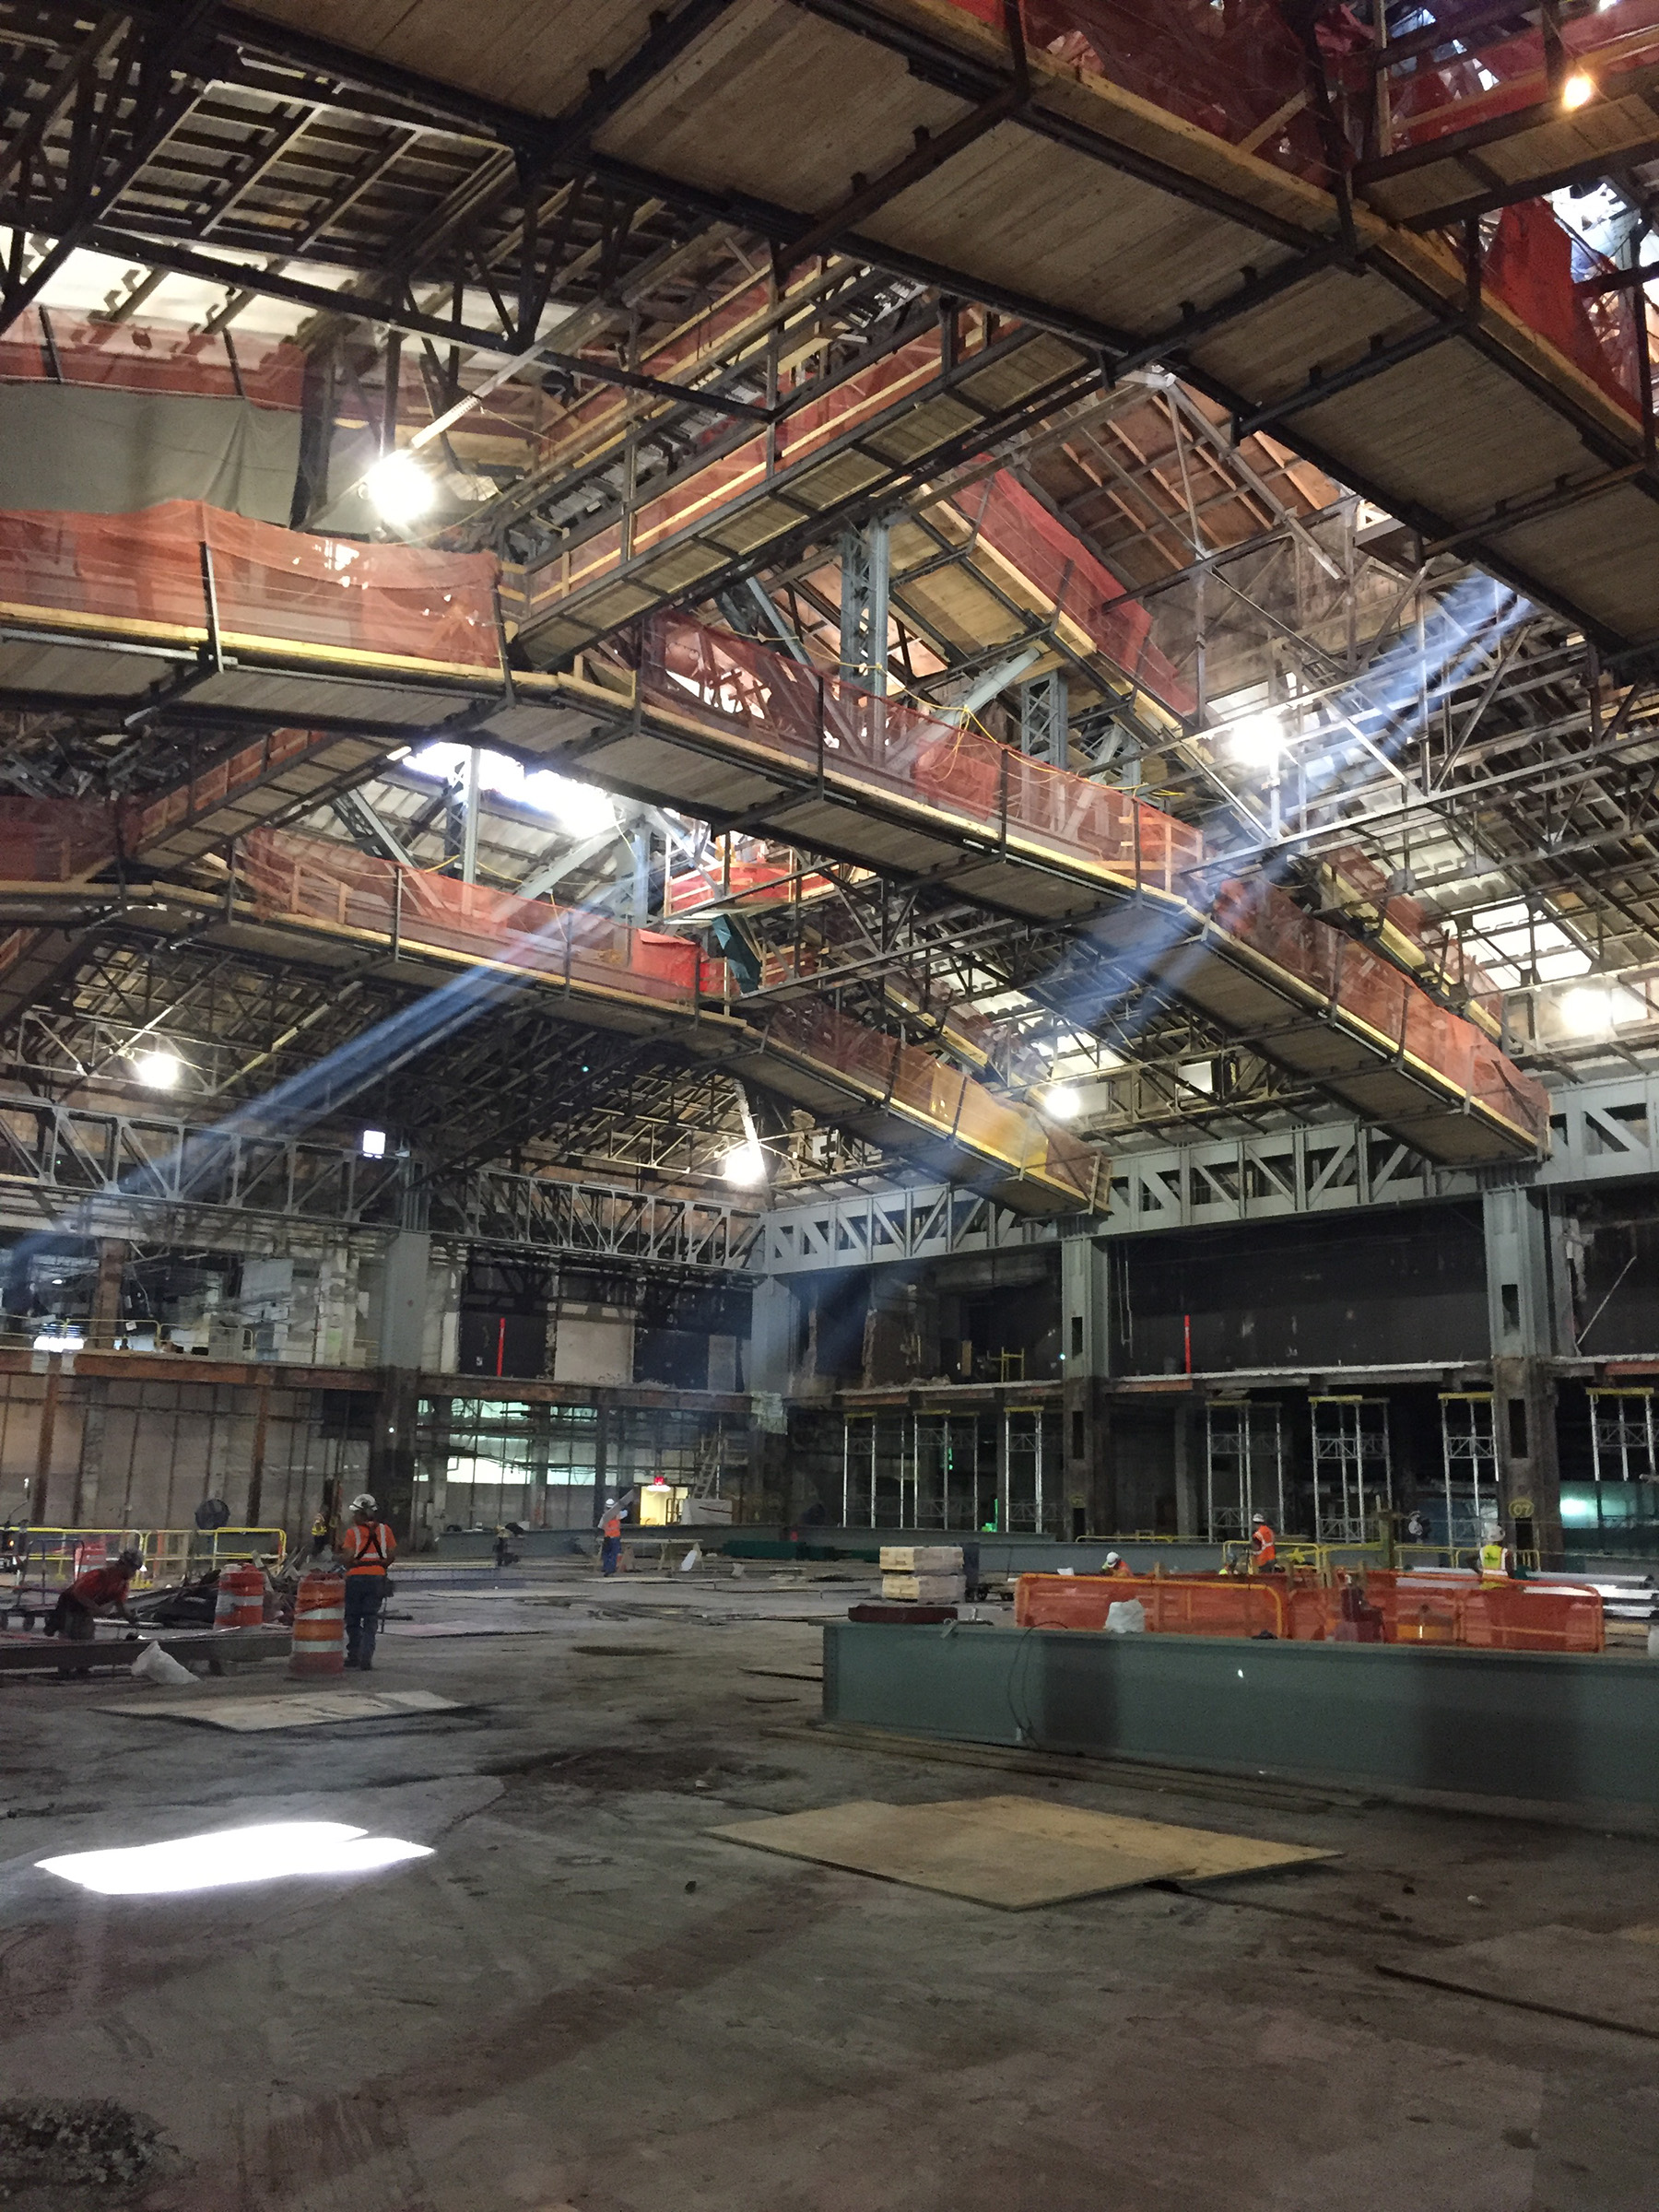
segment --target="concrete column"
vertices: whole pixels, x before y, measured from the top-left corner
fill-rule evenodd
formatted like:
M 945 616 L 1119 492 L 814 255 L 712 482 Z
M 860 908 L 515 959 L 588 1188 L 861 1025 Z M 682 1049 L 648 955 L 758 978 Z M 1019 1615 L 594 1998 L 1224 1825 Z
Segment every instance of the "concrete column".
M 400 1547 L 412 1551 L 426 1535 L 415 1524 L 415 1435 L 419 1378 L 413 1370 L 382 1369 L 382 1384 L 374 1404 L 374 1429 L 369 1454 L 369 1488 L 375 1498 L 382 1517 L 390 1524 Z
M 1483 1208 L 1494 1400 L 1494 1430 L 1506 1521 L 1522 1548 L 1536 1548 L 1545 1566 L 1559 1565 L 1562 1552 L 1555 1382 L 1547 1362 L 1576 1352 L 1563 1221 L 1551 1209 L 1548 1194 L 1515 1188 L 1486 1193 Z
M 128 1248 L 124 1240 L 102 1240 L 99 1245 L 99 1264 L 91 1310 L 90 1343 L 101 1348 L 109 1348 L 122 1323 L 122 1294 Z
M 1187 1538 L 1199 1535 L 1203 1518 L 1201 1460 L 1204 1449 L 1200 1432 L 1199 1406 L 1189 1397 L 1179 1399 L 1174 1406 L 1173 1456 L 1178 1535 Z
M 1073 1533 L 1080 1511 L 1088 1534 L 1111 1534 L 1117 1527 L 1118 1503 L 1111 1449 L 1109 1400 L 1105 1383 L 1110 1371 L 1109 1282 L 1105 1246 L 1091 1236 L 1066 1237 L 1061 1243 L 1061 1363 L 1064 1381 L 1063 1442 L 1066 1507 L 1065 1534 Z
M 764 1277 L 757 1283 L 752 1293 L 750 1331 L 744 1382 L 750 1393 L 788 1396 L 795 1381 L 796 1300 L 785 1283 L 776 1277 Z

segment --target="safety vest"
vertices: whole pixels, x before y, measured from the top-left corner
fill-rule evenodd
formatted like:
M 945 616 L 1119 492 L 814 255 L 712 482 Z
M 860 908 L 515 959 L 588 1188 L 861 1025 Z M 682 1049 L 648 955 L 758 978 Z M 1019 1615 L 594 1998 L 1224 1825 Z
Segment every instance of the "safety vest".
M 371 1574 L 384 1577 L 391 1558 L 395 1550 L 395 1541 L 388 1525 L 383 1524 L 365 1524 L 354 1522 L 341 1534 L 340 1548 L 348 1557 L 347 1576 Z
M 1253 1527 L 1251 1540 L 1253 1563 L 1259 1567 L 1275 1563 L 1277 1555 L 1276 1537 L 1272 1527 L 1265 1523 Z
M 1508 1562 L 1504 1547 L 1500 1541 L 1483 1543 L 1478 1553 L 1482 1575 L 1505 1575 L 1508 1571 Z
M 606 1516 L 602 1525 L 602 1533 L 606 1540 L 615 1540 L 620 1537 L 622 1527 L 621 1518 L 618 1513 Z

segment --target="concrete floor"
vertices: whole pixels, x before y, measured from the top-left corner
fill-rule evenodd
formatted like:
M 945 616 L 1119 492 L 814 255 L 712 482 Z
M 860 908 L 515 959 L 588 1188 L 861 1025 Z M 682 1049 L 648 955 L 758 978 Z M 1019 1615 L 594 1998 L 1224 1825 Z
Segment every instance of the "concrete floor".
M 108 2099 L 157 2121 L 175 2149 L 141 2185 L 12 2187 L 9 2212 L 1651 2212 L 1659 2200 L 1659 2073 L 1644 2039 L 1385 1979 L 1377 1962 L 1555 1920 L 1605 1932 L 1659 1918 L 1659 1844 L 1644 1836 L 1371 1804 L 1311 1788 L 1124 1776 L 1059 1761 L 961 1763 L 814 1736 L 818 1635 L 808 1616 L 847 1602 L 846 1589 L 599 1583 L 569 1569 L 406 1585 L 412 1619 L 383 1643 L 372 1687 L 431 1688 L 469 1704 L 465 1713 L 251 1738 L 100 1711 L 125 1684 L 0 1683 L 6 1771 L 0 1781 L 0 2099 Z M 867 1795 L 911 1802 L 1010 1791 L 1336 1848 L 1335 1863 L 1192 1893 L 1148 1889 L 1018 1916 L 712 1841 L 716 1823 Z M 162 1900 L 96 1900 L 34 1867 L 45 1854 L 295 1816 L 338 1819 L 433 1845 L 433 1856 L 384 1873 Z M 274 1665 L 201 1688 L 204 1700 L 281 1688 Z M 496 1618 L 521 1626 L 515 1635 L 409 1634 Z M 1633 1975 L 1659 1971 L 1659 1952 L 1631 1945 Z

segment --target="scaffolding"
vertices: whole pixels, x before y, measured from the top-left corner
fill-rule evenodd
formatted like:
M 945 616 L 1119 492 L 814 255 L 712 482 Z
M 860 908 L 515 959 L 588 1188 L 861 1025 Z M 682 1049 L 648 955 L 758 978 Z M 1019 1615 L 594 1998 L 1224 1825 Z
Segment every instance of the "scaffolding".
M 1393 1485 L 1386 1400 L 1346 1395 L 1311 1396 L 1315 1543 L 1363 1544 L 1377 1540 L 1380 1520 L 1392 1508 Z
M 1253 1512 L 1263 1512 L 1281 1534 L 1287 1526 L 1281 1410 L 1277 1403 L 1238 1399 L 1211 1399 L 1206 1406 L 1206 1520 L 1210 1542 L 1248 1536 Z
M 1492 1393 L 1442 1393 L 1440 1398 L 1446 1546 L 1453 1550 L 1482 1545 L 1500 1517 L 1500 1480 Z
M 1594 1482 L 1653 1482 L 1659 1475 L 1656 1460 L 1653 1390 L 1645 1388 L 1594 1388 L 1589 1391 L 1594 1477 Z
M 844 1416 L 841 1506 L 842 1526 L 972 1532 L 1038 1525 L 1029 1515 L 1042 1509 L 1042 1413 L 1013 1408 L 1004 1418 L 1002 1465 L 999 1469 L 994 1418 L 973 1411 L 887 1409 Z M 1010 1494 L 1020 1519 L 1010 1524 Z

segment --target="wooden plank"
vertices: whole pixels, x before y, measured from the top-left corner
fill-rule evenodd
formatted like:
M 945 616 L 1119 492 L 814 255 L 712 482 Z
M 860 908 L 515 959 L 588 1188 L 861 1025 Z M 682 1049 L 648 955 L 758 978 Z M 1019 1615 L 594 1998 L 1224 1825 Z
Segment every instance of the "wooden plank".
M 1335 1856 L 1313 1848 L 1093 1812 L 1020 1795 L 905 1806 L 866 1800 L 711 1830 L 724 1840 L 1010 1910 L 1027 1910 L 1160 1880 L 1209 1880 Z

